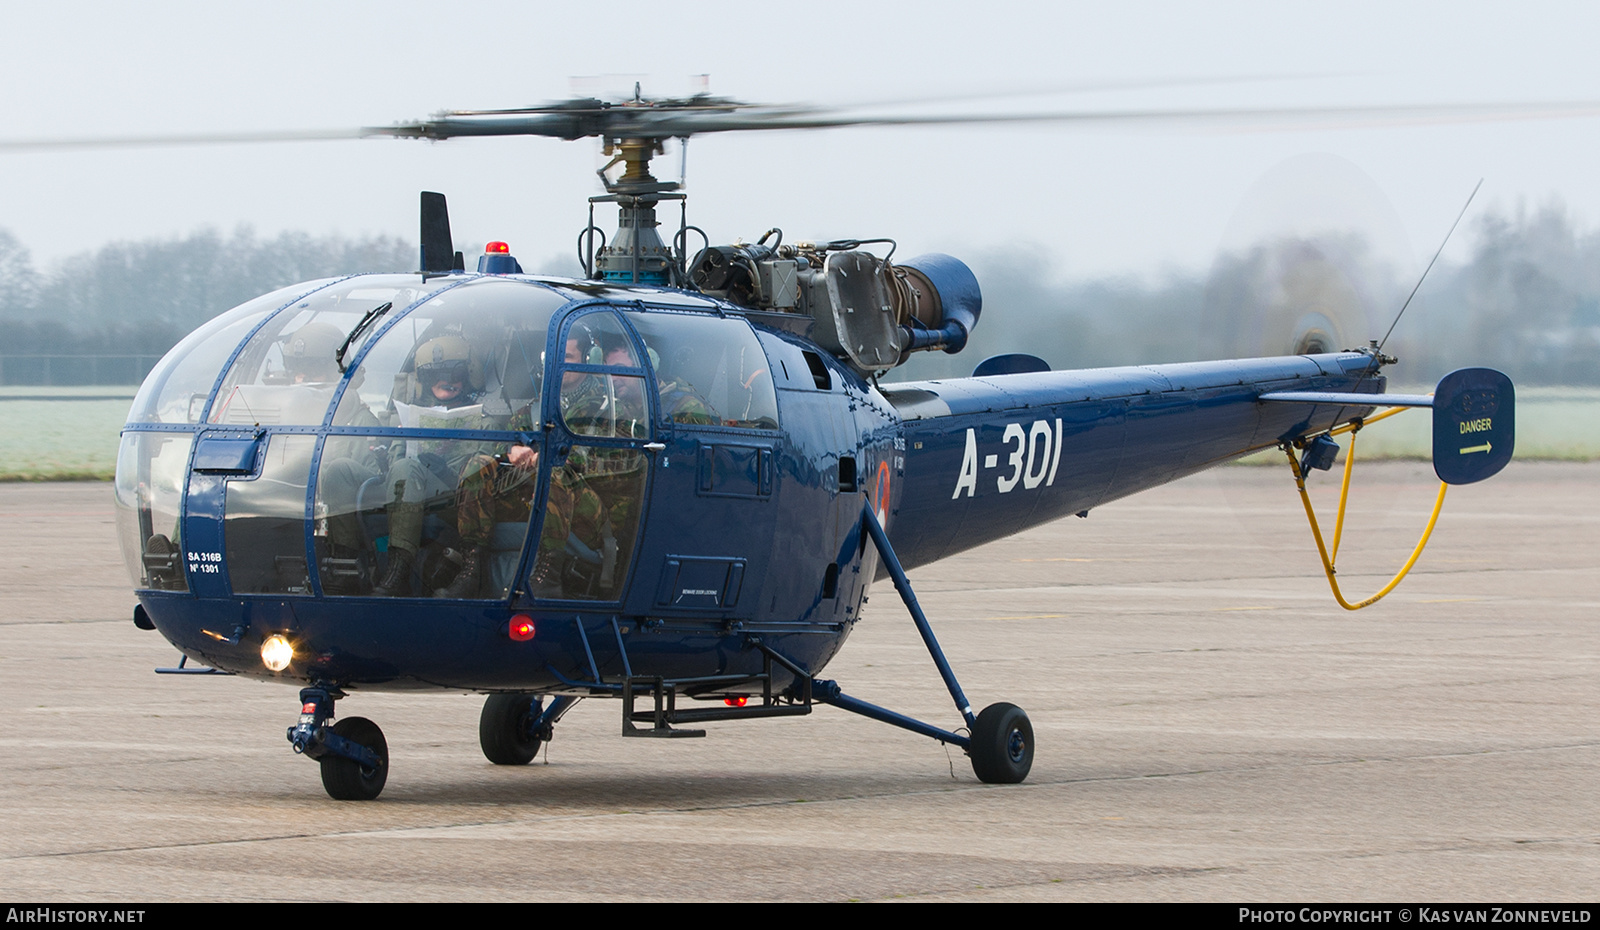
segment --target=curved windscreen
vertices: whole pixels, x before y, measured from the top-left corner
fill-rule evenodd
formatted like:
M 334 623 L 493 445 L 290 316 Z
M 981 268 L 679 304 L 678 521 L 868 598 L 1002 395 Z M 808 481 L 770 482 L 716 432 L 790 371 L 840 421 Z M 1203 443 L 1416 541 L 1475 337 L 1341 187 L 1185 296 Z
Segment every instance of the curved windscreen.
M 193 434 L 175 432 L 126 432 L 122 436 L 115 481 L 115 511 L 121 549 L 134 587 L 178 591 L 188 590 L 181 549 L 180 514 Z
M 332 421 L 335 427 L 407 429 L 407 434 L 340 432 L 325 437 L 314 503 L 319 566 L 324 593 L 389 597 L 505 598 L 527 537 L 535 499 L 538 444 L 440 433 L 445 430 L 538 432 L 546 339 L 551 315 L 568 300 L 539 286 L 504 279 L 477 281 L 436 294 L 378 337 L 352 378 Z
M 273 317 L 254 334 L 240 352 L 224 378 L 207 420 L 212 424 L 316 426 L 322 422 L 343 373 L 343 359 L 353 359 L 389 314 L 398 314 L 421 299 L 449 284 L 447 277 L 423 281 L 418 275 L 371 275 L 352 278 L 317 291 Z
M 206 402 L 224 364 L 248 333 L 265 318 L 295 299 L 327 285 L 328 281 L 292 285 L 254 299 L 219 315 L 194 331 L 166 354 L 145 379 L 131 407 L 128 421 L 134 423 L 199 423 Z
M 482 280 L 438 294 L 402 318 L 375 343 L 354 375 L 334 417 L 333 426 L 455 427 L 450 421 L 473 414 L 498 419 L 498 423 L 461 424 L 461 428 L 506 428 L 514 414 L 534 412 L 522 429 L 537 428 L 537 413 L 549 319 L 567 299 L 539 286 L 508 280 Z M 428 408 L 443 408 L 448 413 L 428 412 Z

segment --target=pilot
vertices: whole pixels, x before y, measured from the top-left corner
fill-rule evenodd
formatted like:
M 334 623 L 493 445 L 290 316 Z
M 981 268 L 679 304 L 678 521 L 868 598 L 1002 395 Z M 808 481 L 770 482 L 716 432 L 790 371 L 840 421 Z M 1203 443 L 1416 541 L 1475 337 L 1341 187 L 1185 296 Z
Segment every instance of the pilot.
M 386 573 L 373 589 L 374 596 L 394 596 L 406 593 L 421 541 L 427 503 L 455 494 L 461 478 L 470 472 L 474 457 L 491 449 L 493 444 L 475 440 L 440 439 L 416 441 L 417 455 L 393 460 L 388 473 L 389 502 L 386 509 L 389 517 L 388 563 Z M 425 340 L 414 353 L 414 375 L 422 404 L 400 405 L 404 425 L 427 428 L 474 430 L 501 428 L 481 411 L 481 395 L 473 390 L 471 346 L 459 335 L 447 334 Z
M 291 384 L 327 385 L 336 383 L 343 375 L 338 367 L 337 352 L 345 337 L 343 333 L 331 323 L 313 322 L 300 327 L 281 339 L 281 353 Z

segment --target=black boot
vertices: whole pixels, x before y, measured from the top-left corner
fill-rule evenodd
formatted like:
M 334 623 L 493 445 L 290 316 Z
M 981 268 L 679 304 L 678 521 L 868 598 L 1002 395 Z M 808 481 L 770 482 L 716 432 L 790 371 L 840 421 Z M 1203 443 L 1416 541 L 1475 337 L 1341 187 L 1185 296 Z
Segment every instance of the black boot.
M 382 578 L 373 588 L 372 595 L 380 597 L 410 596 L 412 565 L 414 556 L 408 549 L 390 548 L 388 552 L 387 568 Z
M 559 598 L 563 596 L 561 580 L 565 558 L 555 553 L 541 551 L 538 555 L 530 580 L 532 592 L 536 597 Z
M 482 551 L 478 548 L 473 548 L 461 553 L 463 564 L 449 585 L 435 590 L 434 597 L 460 599 L 477 597 L 481 586 L 482 576 Z

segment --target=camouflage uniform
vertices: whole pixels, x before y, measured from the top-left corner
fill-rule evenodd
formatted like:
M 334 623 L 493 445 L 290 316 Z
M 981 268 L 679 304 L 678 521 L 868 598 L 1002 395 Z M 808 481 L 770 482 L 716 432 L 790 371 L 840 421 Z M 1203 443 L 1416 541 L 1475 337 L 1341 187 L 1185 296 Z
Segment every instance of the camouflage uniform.
M 570 462 L 552 470 L 535 573 L 535 584 L 553 596 L 570 550 L 580 547 L 596 552 L 603 550 L 604 509 L 599 496 L 590 488 L 581 471 Z M 481 549 L 487 546 L 497 523 L 527 523 L 532 515 L 536 471 L 509 467 L 485 453 L 470 458 L 457 491 L 457 528 L 466 549 Z M 585 378 L 585 382 L 563 396 L 564 405 L 592 410 L 605 397 L 595 378 Z M 516 413 L 506 429 L 521 432 L 533 431 L 531 404 Z
M 660 395 L 662 406 L 668 420 L 677 423 L 700 425 L 718 425 L 719 421 L 713 408 L 688 384 L 676 379 L 662 381 L 660 385 Z
M 608 527 L 624 560 L 631 553 L 634 531 L 638 520 L 646 470 L 645 454 L 634 448 L 578 445 L 569 453 L 566 468 L 578 475 L 603 504 L 602 536 Z M 627 398 L 602 389 L 602 378 L 594 378 L 597 390 L 576 400 L 563 415 L 569 427 L 575 434 L 609 438 L 645 439 L 649 437 L 648 409 L 635 398 L 631 404 Z
M 446 494 L 457 493 L 460 484 L 468 475 L 481 471 L 481 460 L 493 461 L 486 451 L 495 447 L 493 443 L 467 439 L 432 439 L 416 441 L 416 455 L 398 459 L 391 463 L 388 476 L 390 529 L 389 547 L 415 553 L 420 543 L 425 506 L 431 500 Z M 475 430 L 500 428 L 497 419 L 486 415 L 458 418 L 430 416 L 424 410 L 419 417 L 418 427 Z
M 637 449 L 577 444 L 562 465 L 552 470 L 533 581 L 536 592 L 548 596 L 605 596 L 625 577 L 640 514 L 646 471 L 645 455 Z M 482 454 L 471 461 L 458 493 L 458 529 L 467 548 L 485 546 L 496 522 L 526 522 L 532 514 L 532 472 L 500 466 L 493 458 Z M 612 438 L 649 439 L 648 409 L 607 388 L 603 376 L 586 376 L 582 383 L 562 393 L 563 420 L 574 435 Z M 663 408 L 673 422 L 714 426 L 718 421 L 712 408 L 683 382 L 671 381 L 660 384 Z M 509 430 L 531 430 L 531 408 L 524 408 L 513 418 Z
M 467 462 L 457 492 L 457 529 L 466 548 L 480 548 L 488 544 L 496 524 L 508 522 L 526 523 L 531 516 L 535 485 L 536 470 L 502 466 L 501 462 L 487 453 L 478 453 Z M 521 432 L 532 432 L 532 413 L 530 405 L 514 414 L 506 429 Z

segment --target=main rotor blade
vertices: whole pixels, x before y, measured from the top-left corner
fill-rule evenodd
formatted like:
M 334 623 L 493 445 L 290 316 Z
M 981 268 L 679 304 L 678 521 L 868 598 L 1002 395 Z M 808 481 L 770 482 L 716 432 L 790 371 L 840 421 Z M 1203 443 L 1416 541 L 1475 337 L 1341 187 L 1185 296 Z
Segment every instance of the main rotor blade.
M 669 138 L 716 132 L 822 129 L 862 126 L 907 126 L 1041 124 L 1157 126 L 1201 126 L 1300 129 L 1322 126 L 1389 126 L 1575 118 L 1600 115 L 1600 101 L 1545 101 L 1492 104 L 1439 104 L 1143 110 L 1069 110 L 1011 113 L 877 115 L 804 106 L 760 107 L 720 99 L 706 105 L 618 106 L 553 106 L 521 114 L 480 116 L 471 111 L 385 127 L 121 136 L 32 140 L 0 140 L 0 152 L 52 151 L 144 147 L 341 140 L 374 137 L 442 139 L 470 136 L 541 136 L 571 140 L 591 136 L 619 138 Z
M 716 132 L 818 129 L 864 126 L 929 126 L 975 124 L 1041 124 L 1171 126 L 1235 126 L 1241 128 L 1314 128 L 1318 126 L 1388 126 L 1569 118 L 1600 115 L 1600 101 L 1543 101 L 1496 104 L 1441 104 L 1141 110 L 1071 110 L 1038 112 L 905 115 L 875 115 L 804 108 L 750 108 L 746 110 L 657 109 L 620 107 L 558 115 L 554 113 L 490 118 L 454 116 L 364 130 L 367 134 L 414 138 L 443 139 L 462 136 L 530 135 L 574 139 L 589 136 L 620 138 L 669 138 Z
M 297 130 L 126 136 L 33 140 L 0 140 L 0 151 L 11 152 L 76 150 L 143 147 L 306 141 L 318 141 L 361 138 L 370 134 L 362 129 L 331 129 L 327 130 Z

